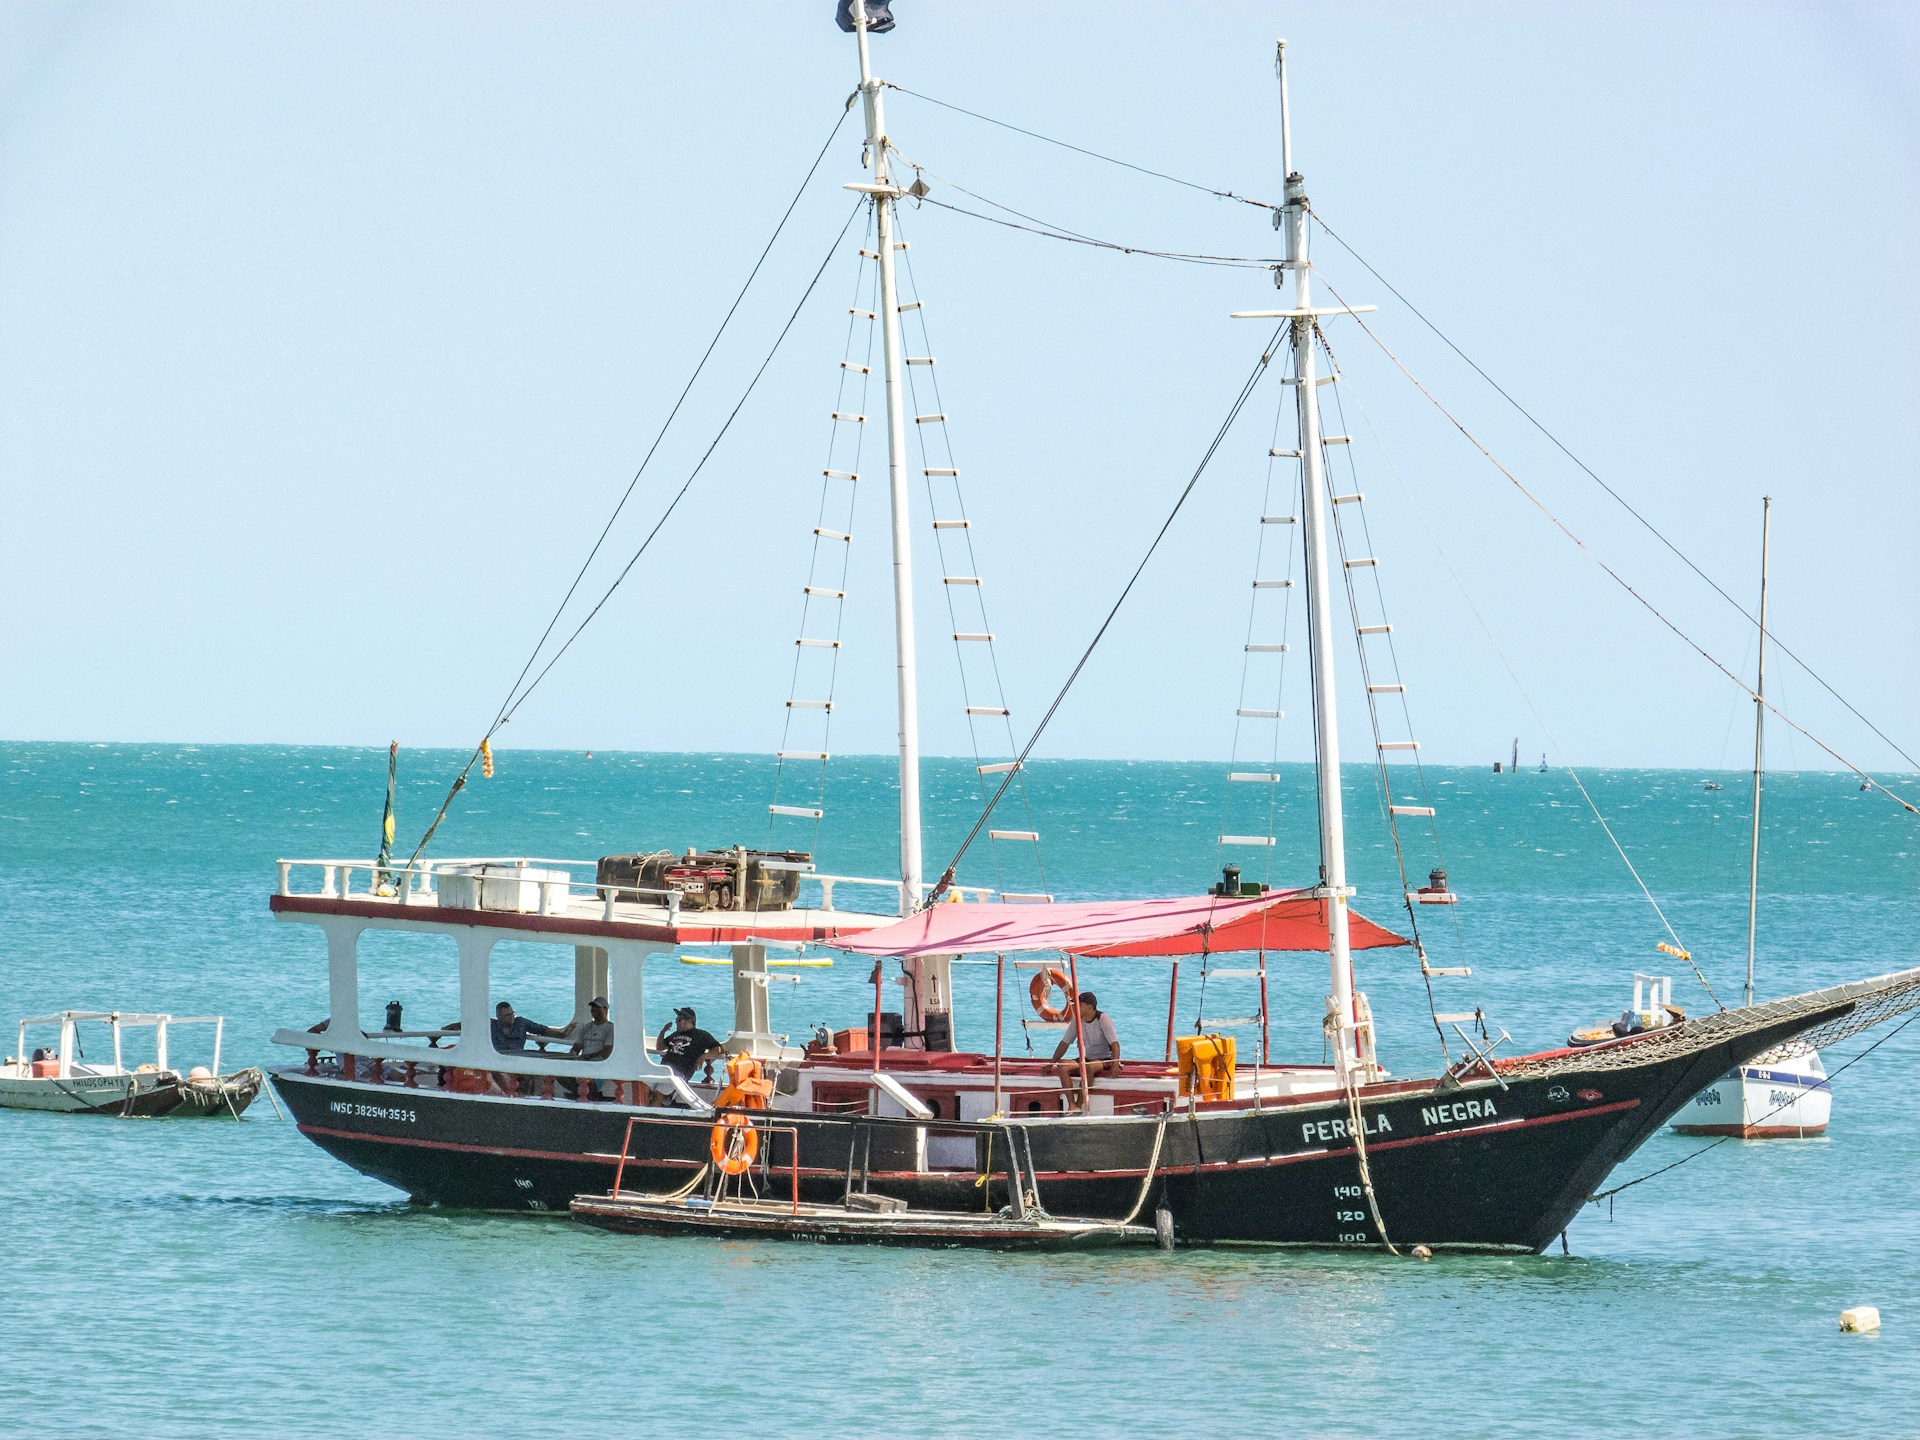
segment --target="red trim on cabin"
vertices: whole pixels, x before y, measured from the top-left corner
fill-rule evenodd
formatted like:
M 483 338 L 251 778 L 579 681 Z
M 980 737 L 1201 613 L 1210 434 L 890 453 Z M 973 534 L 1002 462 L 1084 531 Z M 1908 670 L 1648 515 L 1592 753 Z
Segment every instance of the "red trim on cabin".
M 339 915 L 370 919 L 400 920 L 602 938 L 656 940 L 679 944 L 747 942 L 756 939 L 823 942 L 872 928 L 867 926 L 780 925 L 776 917 L 783 912 L 743 912 L 752 923 L 733 926 L 670 926 L 631 921 L 609 921 L 510 912 L 473 910 L 434 905 L 402 906 L 394 902 L 301 895 L 271 895 L 269 908 L 275 913 Z

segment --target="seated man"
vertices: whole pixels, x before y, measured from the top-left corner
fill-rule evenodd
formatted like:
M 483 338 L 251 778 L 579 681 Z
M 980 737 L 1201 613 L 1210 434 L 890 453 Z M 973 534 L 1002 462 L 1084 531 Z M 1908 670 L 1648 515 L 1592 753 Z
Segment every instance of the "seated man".
M 560 1037 L 564 1031 L 517 1016 L 510 1002 L 501 1001 L 495 1008 L 495 1014 L 489 1025 L 491 1042 L 496 1051 L 504 1054 L 525 1053 L 528 1049 L 528 1036 Z M 531 1078 L 503 1072 L 495 1075 L 503 1090 L 512 1095 L 527 1093 L 531 1087 Z
M 610 1056 L 614 1041 L 614 1028 L 608 1017 L 608 1001 L 603 997 L 596 997 L 589 1001 L 589 1018 L 583 1022 L 575 1022 L 562 1032 L 562 1038 L 571 1039 L 569 1057 L 584 1061 L 602 1061 Z M 566 1082 L 573 1098 L 580 1098 L 578 1082 Z M 588 1082 L 596 1085 L 596 1093 L 604 1095 L 608 1092 L 606 1082 Z
M 1084 991 L 1078 995 L 1078 1026 L 1070 1013 L 1064 1032 L 1052 1058 L 1051 1068 L 1058 1077 L 1063 1088 L 1076 1089 L 1103 1074 L 1116 1073 L 1120 1070 L 1121 1051 L 1111 1016 L 1100 1010 L 1094 992 Z M 1078 1034 L 1084 1036 L 1082 1056 L 1074 1060 L 1061 1059 Z
M 494 1018 L 490 1023 L 490 1035 L 494 1049 L 502 1053 L 518 1053 L 528 1050 L 528 1037 L 532 1035 L 559 1038 L 565 1033 L 562 1029 L 551 1027 L 517 1016 L 510 1002 L 502 1001 L 495 1008 Z
M 695 1010 L 691 1007 L 678 1007 L 675 1012 L 675 1020 L 662 1029 L 656 1039 L 656 1047 L 664 1064 L 691 1083 L 696 1069 L 705 1064 L 707 1068 L 705 1078 L 710 1081 L 712 1077 L 711 1061 L 725 1056 L 720 1040 L 697 1025 Z

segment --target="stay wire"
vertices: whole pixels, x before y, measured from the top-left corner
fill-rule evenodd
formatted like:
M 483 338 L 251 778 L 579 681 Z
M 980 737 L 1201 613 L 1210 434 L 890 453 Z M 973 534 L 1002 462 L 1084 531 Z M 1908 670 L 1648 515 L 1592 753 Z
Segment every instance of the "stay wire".
M 770 365 L 837 251 L 854 219 L 868 202 L 864 196 L 856 202 L 825 256 L 740 397 L 679 490 L 641 544 L 593 607 L 554 655 L 514 701 L 502 718 L 508 720 L 612 597 L 647 550 L 714 453 Z
M 888 82 L 886 88 L 1022 135 L 1113 165 L 1219 198 L 1230 200 L 1271 211 L 1277 208 L 1269 203 L 1230 191 L 1218 189 L 1094 151 L 928 95 Z
M 1675 636 L 1746 694 L 1845 768 L 1910 813 L 1920 816 L 1920 808 L 1877 780 L 1770 701 L 1756 694 L 1743 680 L 1663 612 L 1594 551 L 1482 443 L 1409 369 L 1358 314 L 1353 315 L 1354 321 L 1390 362 L 1516 490 L 1604 573 Z M 1322 273 L 1321 280 L 1342 307 L 1349 305 Z
M 1529 423 L 1692 572 L 1755 627 L 1759 619 L 1708 574 L 1505 389 L 1333 229 L 1318 212 L 1308 207 L 1317 225 L 1323 230 Z M 1777 649 L 1798 664 L 1817 684 L 1910 765 L 1920 770 L 1920 762 L 1879 728 L 1778 637 L 1768 632 Z
M 542 668 L 511 697 L 467 761 L 404 868 L 411 871 L 492 738 L 542 682 L 619 589 L 690 490 L 759 383 L 867 200 L 858 199 L 767 353 L 718 431 L 645 538 L 599 599 Z
M 1006 793 L 1097 648 L 1227 436 L 1271 362 L 1285 324 L 1274 331 L 1196 467 L 1134 571 L 1019 754 L 1012 769 L 1007 773 L 924 902 L 925 907 L 937 903 L 953 883 L 959 862 L 987 824 L 995 807 Z
M 1520 696 L 1535 719 L 1594 818 L 1676 948 L 1685 955 L 1698 980 L 1719 1009 L 1725 1009 L 1679 935 L 1566 754 L 1552 728 L 1526 688 L 1439 539 L 1408 482 L 1400 472 L 1357 392 L 1353 392 L 1356 408 L 1380 449 L 1382 456 L 1473 618 Z M 1464 947 L 1455 914 L 1456 940 Z
M 663 441 L 666 434 L 714 352 L 840 130 L 849 111 L 844 107 L 751 269 L 631 479 L 512 686 L 488 735 L 503 722 L 516 694 L 560 620 Z

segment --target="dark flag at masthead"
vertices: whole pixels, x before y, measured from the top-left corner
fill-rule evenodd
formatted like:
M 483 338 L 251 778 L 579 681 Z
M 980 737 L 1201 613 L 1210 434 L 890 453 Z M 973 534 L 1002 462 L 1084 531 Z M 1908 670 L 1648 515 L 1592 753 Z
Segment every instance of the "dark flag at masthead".
M 865 0 L 864 6 L 868 33 L 881 34 L 892 30 L 896 23 L 890 11 L 890 0 Z M 838 0 L 837 23 L 844 32 L 853 33 L 857 28 L 853 13 L 854 0 Z

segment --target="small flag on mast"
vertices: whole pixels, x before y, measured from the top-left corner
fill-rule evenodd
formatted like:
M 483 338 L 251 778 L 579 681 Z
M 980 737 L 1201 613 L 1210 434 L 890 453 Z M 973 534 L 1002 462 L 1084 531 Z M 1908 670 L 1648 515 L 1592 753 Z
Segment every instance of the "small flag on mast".
M 867 23 L 866 28 L 870 34 L 882 34 L 891 31 L 896 23 L 890 11 L 890 0 L 864 0 L 864 9 Z M 840 29 L 853 34 L 858 29 L 853 12 L 854 0 L 839 0 L 836 18 Z

